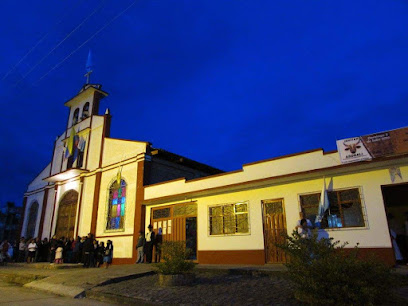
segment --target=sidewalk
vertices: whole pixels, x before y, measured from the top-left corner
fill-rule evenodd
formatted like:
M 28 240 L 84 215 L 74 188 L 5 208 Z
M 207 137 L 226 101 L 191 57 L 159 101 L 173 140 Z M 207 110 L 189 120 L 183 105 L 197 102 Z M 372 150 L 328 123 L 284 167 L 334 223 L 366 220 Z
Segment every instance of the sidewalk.
M 10 282 L 18 283 L 27 287 L 73 298 L 87 297 L 110 303 L 123 304 L 153 305 L 164 304 L 232 304 L 258 305 L 262 304 L 285 305 L 299 305 L 298 301 L 294 299 L 292 286 L 283 273 L 286 269 L 284 265 L 264 265 L 260 266 L 240 265 L 196 265 L 196 279 L 190 286 L 174 287 L 161 287 L 157 286 L 158 276 L 154 273 L 155 268 L 152 264 L 122 265 L 111 266 L 107 269 L 101 268 L 84 268 L 80 265 L 51 265 L 47 263 L 40 264 L 12 264 L 0 267 L 0 279 Z M 399 266 L 394 272 L 408 276 L 408 266 Z M 402 296 L 408 297 L 408 287 L 400 288 L 400 292 Z
M 0 266 L 0 279 L 10 282 L 19 284 L 27 287 L 51 292 L 56 294 L 73 297 L 79 297 L 84 296 L 86 291 L 94 287 L 136 278 L 154 273 L 155 268 L 152 264 L 116 265 L 111 266 L 107 269 L 103 268 L 83 268 L 82 265 L 70 264 L 64 264 L 58 265 L 46 263 L 27 264 L 23 263 L 11 263 L 6 266 Z M 237 273 L 250 275 L 260 273 L 284 272 L 286 268 L 282 265 L 266 265 L 262 266 L 240 265 L 197 265 L 197 269 L 204 272 L 217 270 L 231 273 L 232 274 Z
M 96 286 L 100 286 L 111 283 L 139 277 L 154 273 L 152 265 L 123 265 L 111 266 L 107 269 L 103 268 L 83 268 L 82 265 L 67 264 L 59 265 L 51 265 L 48 263 L 40 263 L 36 264 L 10 264 L 0 267 L 0 279 L 10 282 L 22 285 L 26 287 L 45 291 L 60 295 L 76 298 L 85 296 L 85 292 Z

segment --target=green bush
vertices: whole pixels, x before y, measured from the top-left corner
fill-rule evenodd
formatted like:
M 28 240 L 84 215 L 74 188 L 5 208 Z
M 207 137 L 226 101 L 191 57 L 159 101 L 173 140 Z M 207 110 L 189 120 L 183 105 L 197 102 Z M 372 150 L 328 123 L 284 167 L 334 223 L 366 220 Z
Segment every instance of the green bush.
M 172 275 L 177 274 L 182 274 L 190 272 L 194 269 L 194 263 L 188 260 L 188 259 L 191 254 L 191 250 L 186 247 L 186 241 L 164 241 L 161 245 L 161 254 L 164 261 L 157 264 L 159 273 Z
M 319 305 L 327 304 L 332 305 L 370 305 L 383 304 L 386 298 L 393 298 L 392 290 L 395 283 L 394 278 L 390 268 L 373 257 L 363 260 L 358 258 L 358 245 L 352 250 L 344 250 L 346 243 L 342 244 L 338 241 L 333 241 L 333 238 L 324 238 L 318 239 L 316 230 L 310 239 L 301 238 L 295 230 L 291 236 L 286 235 L 286 244 L 277 245 L 289 255 L 289 261 L 287 265 L 289 276 L 295 286 L 295 297 L 299 300 L 308 304 Z

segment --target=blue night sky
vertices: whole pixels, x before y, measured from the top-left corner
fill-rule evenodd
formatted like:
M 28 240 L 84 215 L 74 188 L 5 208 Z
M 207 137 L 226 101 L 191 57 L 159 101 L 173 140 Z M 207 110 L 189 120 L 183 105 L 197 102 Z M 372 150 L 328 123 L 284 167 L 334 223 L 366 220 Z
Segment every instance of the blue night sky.
M 153 142 L 153 146 L 173 152 L 227 171 L 239 169 L 246 163 L 318 148 L 328 151 L 336 149 L 336 140 L 407 126 L 408 84 L 408 2 L 403 0 L 365 1 L 338 1 L 316 0 L 311 1 L 167 0 L 156 1 L 70 0 L 13 1 L 2 0 L 0 4 L 0 101 L 3 111 L 0 122 L 1 136 L 1 190 L 0 205 L 12 200 L 21 205 L 24 191 L 30 182 L 51 161 L 54 138 L 64 132 L 69 109 L 62 104 L 77 93 L 84 83 L 85 64 L 89 48 L 93 53 L 92 83 L 101 83 L 110 96 L 101 103 L 101 114 L 108 107 L 113 115 L 111 137 Z

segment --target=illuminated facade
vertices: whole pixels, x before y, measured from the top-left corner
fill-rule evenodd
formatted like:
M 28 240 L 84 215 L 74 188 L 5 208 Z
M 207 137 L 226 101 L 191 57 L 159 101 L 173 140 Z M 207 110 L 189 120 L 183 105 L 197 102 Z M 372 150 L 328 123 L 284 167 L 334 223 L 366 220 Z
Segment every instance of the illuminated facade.
M 392 264 L 395 260 L 385 212 L 393 213 L 401 224 L 405 221 L 404 213 L 408 211 L 408 152 L 403 148 L 396 154 L 343 164 L 337 151 L 324 152 L 320 149 L 244 165 L 241 170 L 224 173 L 219 170 L 160 149 L 154 149 L 150 143 L 109 138 L 111 118 L 108 110 L 103 116 L 98 114 L 100 101 L 108 94 L 98 85 L 85 85 L 77 95 L 64 104 L 71 109 L 65 131 L 55 142 L 52 160 L 42 172 L 30 184 L 24 198 L 24 219 L 21 235 L 48 238 L 54 235 L 68 237 L 85 236 L 91 231 L 99 241 L 112 240 L 115 247 L 114 263 L 134 263 L 136 259 L 136 245 L 139 230 L 146 230 L 148 224 L 152 224 L 156 233 L 160 231 L 164 240 L 183 240 L 193 251 L 192 258 L 200 263 L 247 264 L 283 263 L 286 259 L 285 254 L 274 246 L 283 233 L 291 233 L 299 219 L 299 212 L 303 211 L 310 220 L 315 221 L 323 186 L 327 186 L 327 192 L 330 208 L 323 214 L 319 235 L 332 237 L 337 240 L 349 242 L 349 248 L 358 243 L 362 253 L 375 253 L 386 262 Z M 352 145 L 354 151 L 362 146 L 359 142 Z M 401 129 L 400 135 L 407 132 Z

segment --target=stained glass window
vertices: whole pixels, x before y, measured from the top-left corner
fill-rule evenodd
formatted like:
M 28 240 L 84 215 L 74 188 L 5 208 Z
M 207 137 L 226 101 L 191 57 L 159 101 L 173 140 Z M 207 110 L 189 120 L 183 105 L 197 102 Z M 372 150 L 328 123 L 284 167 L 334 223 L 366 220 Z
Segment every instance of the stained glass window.
M 119 186 L 116 180 L 111 186 L 109 190 L 109 203 L 106 229 L 111 230 L 124 229 L 124 222 L 126 203 L 126 182 L 122 179 Z

